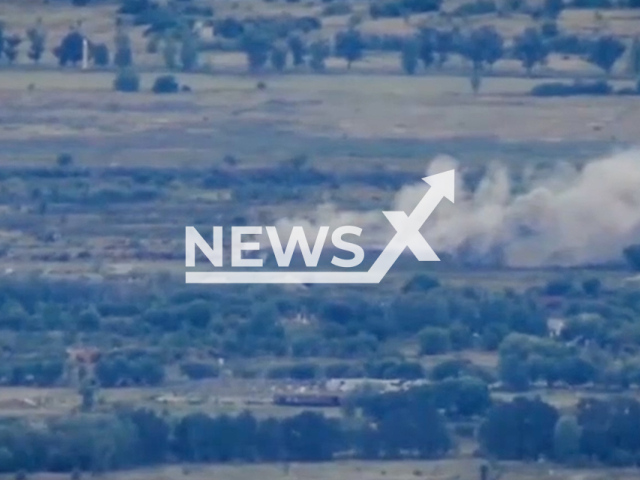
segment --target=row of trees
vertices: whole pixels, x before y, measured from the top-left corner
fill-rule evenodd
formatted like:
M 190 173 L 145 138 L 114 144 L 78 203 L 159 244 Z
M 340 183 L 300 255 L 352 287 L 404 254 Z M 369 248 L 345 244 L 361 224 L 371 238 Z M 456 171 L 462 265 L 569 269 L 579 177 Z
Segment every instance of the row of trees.
M 483 26 L 465 33 L 457 29 L 422 28 L 415 36 L 398 40 L 403 71 L 413 75 L 421 64 L 426 68 L 433 66 L 442 67 L 453 53 L 468 59 L 475 73 L 491 68 L 498 61 L 506 56 L 519 59 L 528 75 L 538 65 L 544 65 L 552 49 L 553 38 L 559 34 L 551 28 L 530 27 L 513 39 L 512 46 L 507 52 L 504 39 L 494 27 Z M 261 70 L 269 63 L 274 70 L 281 72 L 290 64 L 295 67 L 306 65 L 314 71 L 324 71 L 327 58 L 332 54 L 346 60 L 348 69 L 355 62 L 363 58 L 368 42 L 356 27 L 337 33 L 333 43 L 322 39 L 307 43 L 302 33 L 294 33 L 282 39 L 267 27 L 244 29 L 238 45 L 246 53 L 248 66 L 251 71 Z M 174 27 L 151 33 L 148 48 L 149 53 L 160 53 L 168 69 L 189 71 L 197 67 L 201 46 L 196 33 L 187 22 L 178 22 Z M 589 41 L 582 48 L 586 53 L 583 58 L 609 74 L 626 49 L 626 44 L 613 35 L 605 34 Z M 90 44 L 90 58 L 96 66 L 106 66 L 111 62 L 120 69 L 133 66 L 133 52 L 130 38 L 122 27 L 118 27 L 114 40 L 114 55 L 112 60 L 106 44 Z M 54 50 L 60 65 L 76 64 L 82 60 L 83 36 L 77 29 L 73 29 Z M 35 62 L 39 62 L 45 50 L 46 33 L 40 21 L 26 33 L 31 45 L 28 56 Z M 22 37 L 16 35 L 4 36 L 0 27 L 0 53 L 11 63 L 16 61 Z M 637 38 L 631 45 L 630 68 L 640 74 L 640 43 Z
M 544 458 L 570 464 L 584 464 L 588 462 L 596 462 L 614 466 L 628 466 L 640 464 L 640 442 L 636 433 L 640 427 L 640 404 L 637 400 L 623 397 L 604 400 L 588 398 L 580 400 L 573 414 L 563 415 L 554 407 L 538 399 L 529 399 L 520 397 L 509 403 L 497 404 L 489 410 L 479 432 L 479 439 L 484 452 L 500 459 L 517 460 L 538 460 Z
M 46 32 L 40 19 L 33 26 L 26 30 L 26 38 L 30 41 L 30 46 L 28 52 L 28 57 L 35 63 L 39 62 L 45 50 L 46 36 Z M 5 59 L 11 64 L 17 60 L 19 55 L 19 48 L 24 39 L 18 34 L 11 34 L 9 35 L 5 33 L 5 25 L 0 21 L 0 60 Z
M 417 341 L 424 356 L 470 349 L 498 350 L 502 361 L 498 376 L 511 387 L 519 390 L 540 379 L 552 385 L 561 381 L 575 386 L 592 382 L 622 386 L 638 382 L 638 369 L 633 366 L 640 339 L 637 317 L 640 305 L 633 291 L 607 292 L 595 278 L 578 285 L 568 281 L 555 281 L 522 293 L 490 292 L 475 288 L 454 288 L 442 285 L 432 276 L 416 275 L 399 291 L 350 289 L 344 292 L 321 290 L 289 292 L 275 286 L 238 289 L 228 286 L 213 290 L 168 283 L 162 287 L 137 285 L 124 294 L 114 286 L 106 285 L 88 287 L 72 281 L 54 284 L 44 279 L 14 279 L 0 283 L 0 328 L 11 333 L 2 380 L 5 384 L 28 383 L 50 385 L 60 380 L 59 361 L 65 358 L 64 349 L 80 335 L 106 351 L 125 345 L 138 346 L 131 352 L 103 356 L 96 371 L 103 386 L 158 384 L 163 380 L 163 365 L 189 360 L 181 356 L 190 348 L 212 351 L 212 356 L 249 357 L 268 355 L 296 359 L 297 367 L 273 369 L 268 376 L 305 379 L 342 376 L 388 378 L 423 378 L 428 375 L 419 364 L 399 357 L 366 362 L 383 351 L 392 354 L 388 344 Z M 335 365 L 330 372 L 302 359 L 329 356 L 359 360 Z M 565 318 L 561 336 L 555 339 L 548 338 L 547 318 L 552 314 Z M 286 320 L 301 315 L 310 320 L 308 327 L 288 329 Z M 46 340 L 52 329 L 66 333 L 55 345 Z M 33 354 L 26 363 L 13 351 Z M 544 306 L 552 298 L 554 311 Z
M 449 430 L 446 419 L 437 409 L 451 405 L 423 386 L 403 392 L 358 395 L 352 398 L 347 406 L 353 414 L 345 418 L 328 418 L 319 413 L 304 412 L 292 417 L 257 419 L 249 411 L 236 416 L 222 415 L 213 417 L 203 413 L 192 413 L 176 420 L 145 409 L 119 409 L 112 413 L 81 414 L 47 420 L 43 426 L 33 426 L 25 420 L 5 419 L 0 422 L 0 472 L 25 471 L 90 471 L 94 472 L 173 462 L 263 462 L 330 461 L 338 456 L 367 459 L 440 458 L 452 450 L 455 441 Z M 513 401 L 491 404 L 484 392 L 460 391 L 457 397 L 465 410 L 457 409 L 457 418 L 479 419 L 477 434 L 481 453 L 502 460 L 535 460 L 546 459 L 568 464 L 598 463 L 616 466 L 637 465 L 640 461 L 640 441 L 636 433 L 640 427 L 640 402 L 631 398 L 581 399 L 572 413 L 561 414 L 556 408 L 537 398 L 516 397 Z
M 330 461 L 339 453 L 361 458 L 403 458 L 407 456 L 430 458 L 442 456 L 450 449 L 451 441 L 443 419 L 433 407 L 421 404 L 418 411 L 413 407 L 398 408 L 378 419 L 369 418 L 361 422 L 347 422 L 327 418 L 321 414 L 305 412 L 289 418 L 257 420 L 249 411 L 236 417 L 224 415 L 213 417 L 203 413 L 193 413 L 177 420 L 162 417 L 149 410 L 123 410 L 110 414 L 84 414 L 47 421 L 45 428 L 32 426 L 25 421 L 3 421 L 0 425 L 0 472 L 47 470 L 57 472 L 79 470 L 96 472 L 176 461 L 181 462 L 267 462 Z M 373 420 L 378 422 L 378 429 L 370 427 Z
M 636 354 L 624 353 L 624 346 L 634 342 L 639 330 L 634 326 L 626 326 L 621 329 L 612 330 L 611 335 L 607 340 L 616 353 L 610 354 L 592 344 L 589 348 L 573 343 L 560 343 L 555 341 L 514 334 L 506 338 L 500 346 L 500 356 L 498 376 L 510 390 L 527 390 L 534 382 L 542 382 L 549 387 L 560 385 L 577 386 L 591 384 L 597 385 L 603 388 L 619 390 L 628 388 L 632 385 L 640 385 L 640 360 Z M 575 333 L 577 329 L 583 329 L 589 336 L 589 330 L 601 329 L 606 321 L 600 319 L 587 321 L 592 325 L 569 324 L 566 336 L 570 335 L 584 343 L 589 341 Z

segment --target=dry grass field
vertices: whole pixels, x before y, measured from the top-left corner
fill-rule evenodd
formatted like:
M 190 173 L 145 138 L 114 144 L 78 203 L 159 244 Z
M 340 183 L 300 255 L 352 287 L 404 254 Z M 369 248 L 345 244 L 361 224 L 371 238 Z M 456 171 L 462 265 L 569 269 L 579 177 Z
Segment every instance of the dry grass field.
M 297 480 L 412 480 L 423 478 L 434 480 L 464 480 L 478 478 L 478 472 L 482 461 L 473 459 L 455 459 L 457 460 L 384 462 L 337 461 L 328 463 L 304 463 L 261 465 L 174 466 L 103 474 L 102 478 L 113 480 L 174 480 L 180 478 L 186 478 L 198 480 L 208 480 L 212 478 L 224 480 L 251 480 L 257 478 L 268 480 L 292 479 Z M 499 473 L 500 477 L 509 480 L 629 480 L 637 478 L 637 469 L 603 469 L 577 470 L 542 464 L 519 464 L 505 463 L 500 465 L 496 471 L 491 471 L 490 476 Z M 41 480 L 54 480 L 65 479 L 69 476 L 43 473 L 30 478 Z
M 471 96 L 466 78 L 437 76 L 422 77 L 345 75 L 307 76 L 291 75 L 266 77 L 267 90 L 255 90 L 256 79 L 248 76 L 192 74 L 177 75 L 180 82 L 189 85 L 193 91 L 168 98 L 144 92 L 133 94 L 111 92 L 113 74 L 105 72 L 5 71 L 0 84 L 1 117 L 0 138 L 4 143 L 2 162 L 45 164 L 62 151 L 74 153 L 81 164 L 108 165 L 114 163 L 152 166 L 214 164 L 230 153 L 252 162 L 267 163 L 306 152 L 319 168 L 354 167 L 365 161 L 367 167 L 385 163 L 389 157 L 412 157 L 413 161 L 392 166 L 414 168 L 432 154 L 462 152 L 464 140 L 511 144 L 521 142 L 560 144 L 564 142 L 609 143 L 634 141 L 640 100 L 634 97 L 543 99 L 526 95 L 536 80 L 512 78 L 487 78 L 481 96 Z M 148 91 L 155 75 L 143 74 L 141 87 Z M 452 150 L 436 152 L 438 142 L 456 144 Z

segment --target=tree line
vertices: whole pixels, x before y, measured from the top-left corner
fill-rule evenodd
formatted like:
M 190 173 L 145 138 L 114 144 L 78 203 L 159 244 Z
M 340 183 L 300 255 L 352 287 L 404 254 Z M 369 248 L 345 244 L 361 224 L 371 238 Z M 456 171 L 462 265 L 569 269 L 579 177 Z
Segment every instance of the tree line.
M 185 12 L 181 2 L 160 7 L 153 2 L 124 2 L 120 9 L 121 15 L 132 16 L 134 25 L 146 25 L 147 51 L 161 56 L 166 67 L 172 71 L 190 71 L 199 68 L 199 53 L 204 50 L 239 50 L 245 53 L 249 72 L 261 71 L 270 66 L 273 71 L 282 72 L 290 66 L 298 70 L 304 67 L 316 72 L 324 72 L 328 58 L 332 55 L 345 60 L 347 68 L 364 57 L 366 50 L 384 49 L 398 51 L 401 69 L 408 74 L 417 74 L 421 65 L 426 69 L 442 67 L 453 54 L 463 57 L 471 67 L 471 83 L 474 91 L 479 90 L 483 73 L 490 71 L 495 63 L 504 58 L 518 59 L 529 76 L 537 66 L 546 64 L 549 54 L 553 52 L 576 55 L 599 68 L 608 75 L 626 50 L 630 50 L 627 71 L 638 76 L 640 72 L 640 44 L 637 38 L 629 45 L 612 33 L 600 33 L 590 38 L 560 32 L 555 20 L 564 7 L 562 2 L 547 0 L 539 14 L 543 21 L 506 40 L 493 26 L 487 25 L 470 29 L 421 27 L 411 36 L 386 35 L 382 37 L 361 34 L 357 19 L 350 22 L 346 30 L 338 32 L 333 39 L 319 38 L 309 41 L 307 33 L 321 28 L 321 21 L 312 17 L 258 17 L 241 20 L 230 17 L 208 21 L 217 39 L 212 43 L 200 39 L 198 25 L 193 14 Z M 123 91 L 136 91 L 139 87 L 139 80 L 133 69 L 134 63 L 132 44 L 121 16 L 117 22 L 112 57 L 106 44 L 89 43 L 89 60 L 96 66 L 114 65 L 120 72 L 113 87 Z M 60 65 L 76 64 L 82 60 L 82 44 L 84 36 L 79 27 L 74 27 L 54 51 Z M 41 19 L 27 31 L 26 37 L 30 42 L 29 58 L 38 63 L 45 51 L 46 33 Z M 3 34 L 0 27 L 0 57 L 4 56 L 10 64 L 16 62 L 23 37 L 17 34 Z M 429 11 L 440 7 L 430 0 L 423 4 L 398 7 L 407 11 Z M 166 86 L 160 85 L 154 89 L 162 93 L 179 91 L 179 87 L 164 80 Z
M 78 414 L 48 419 L 39 427 L 23 419 L 4 419 L 0 421 L 0 472 L 38 471 L 73 472 L 76 477 L 83 471 L 98 473 L 110 470 L 173 463 L 284 462 L 321 462 L 341 458 L 375 459 L 442 458 L 453 452 L 456 440 L 455 418 L 473 420 L 472 436 L 477 438 L 481 455 L 502 460 L 545 460 L 572 465 L 593 465 L 628 466 L 640 464 L 640 444 L 636 435 L 640 424 L 640 402 L 632 398 L 582 399 L 571 413 L 561 413 L 553 406 L 538 398 L 517 397 L 513 401 L 492 403 L 486 396 L 464 391 L 457 397 L 463 408 L 456 407 L 454 418 L 446 397 L 438 397 L 426 386 L 405 391 L 381 394 L 363 393 L 353 398 L 350 412 L 341 418 L 329 418 L 320 413 L 305 411 L 292 417 L 259 419 L 247 411 L 235 416 L 225 414 L 213 416 L 198 411 L 175 419 L 148 409 L 121 407 L 110 413 Z

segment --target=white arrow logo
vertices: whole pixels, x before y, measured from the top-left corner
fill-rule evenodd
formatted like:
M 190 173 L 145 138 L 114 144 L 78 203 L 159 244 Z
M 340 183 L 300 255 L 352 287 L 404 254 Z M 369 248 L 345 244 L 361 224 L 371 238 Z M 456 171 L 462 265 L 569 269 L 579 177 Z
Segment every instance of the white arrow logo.
M 186 272 L 186 283 L 234 283 L 238 284 L 259 283 L 319 283 L 332 284 L 379 283 L 388 272 L 405 248 L 409 248 L 419 261 L 439 261 L 438 256 L 420 233 L 420 229 L 438 205 L 442 199 L 446 198 L 453 203 L 455 190 L 455 173 L 453 169 L 445 172 L 422 178 L 431 187 L 408 217 L 405 212 L 399 211 L 382 212 L 397 232 L 375 262 L 367 272 L 202 272 Z

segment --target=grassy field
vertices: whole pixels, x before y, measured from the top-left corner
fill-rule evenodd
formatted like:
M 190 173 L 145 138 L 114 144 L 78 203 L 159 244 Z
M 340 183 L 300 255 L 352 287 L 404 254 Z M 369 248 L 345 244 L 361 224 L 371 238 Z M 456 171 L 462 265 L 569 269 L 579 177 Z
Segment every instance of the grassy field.
M 106 478 L 121 480 L 174 480 L 178 478 L 186 478 L 201 480 L 214 478 L 228 480 L 248 480 L 258 478 L 269 480 L 291 479 L 300 480 L 379 480 L 387 479 L 404 480 L 423 478 L 434 480 L 462 480 L 479 478 L 480 460 L 468 459 L 430 461 L 374 462 L 340 461 L 321 464 L 314 463 L 281 465 L 258 465 L 174 466 L 157 469 L 143 469 L 126 472 L 118 472 L 102 475 Z M 490 475 L 509 480 L 622 480 L 638 478 L 635 469 L 607 469 L 575 470 L 542 464 L 514 464 L 505 462 L 492 470 Z M 35 478 L 46 480 L 68 479 L 68 475 L 38 474 Z
M 161 69 L 161 57 L 145 53 L 140 28 L 131 31 L 142 81 L 142 93 L 113 93 L 114 71 L 58 70 L 49 51 L 40 67 L 22 64 L 0 68 L 0 167 L 19 172 L 0 179 L 1 208 L 0 213 L 0 275 L 34 271 L 53 276 L 144 281 L 152 274 L 185 271 L 181 255 L 184 226 L 242 219 L 266 221 L 308 213 L 324 202 L 347 208 L 379 208 L 391 204 L 396 190 L 359 184 L 353 188 L 312 187 L 302 195 L 293 184 L 272 200 L 270 192 L 210 187 L 202 180 L 220 171 L 239 176 L 258 167 L 276 168 L 296 156 L 307 156 L 309 167 L 338 176 L 370 171 L 421 178 L 429 161 L 438 154 L 448 154 L 471 166 L 497 161 L 516 166 L 577 160 L 584 162 L 637 141 L 640 97 L 537 99 L 528 94 L 541 78 L 523 78 L 515 62 L 505 61 L 483 80 L 481 93 L 473 96 L 467 77 L 449 72 L 432 72 L 413 77 L 399 74 L 397 55 L 375 54 L 346 72 L 343 61 L 332 59 L 326 76 L 296 72 L 255 76 L 245 74 L 245 58 L 239 53 L 203 54 L 205 72 L 175 75 L 193 91 L 170 96 L 153 95 L 149 90 Z M 160 480 L 180 477 L 229 479 L 364 480 L 428 478 L 439 480 L 477 478 L 479 461 L 465 458 L 435 462 L 335 463 L 324 465 L 292 465 L 288 474 L 279 466 L 172 467 L 107 475 L 120 480 Z M 277 382 L 183 382 L 173 378 L 162 388 L 100 390 L 98 409 L 126 403 L 182 414 L 197 410 L 212 413 L 236 413 L 249 408 L 259 416 L 290 415 L 300 410 L 275 407 L 270 403 Z M 93 40 L 112 43 L 114 6 L 110 1 L 86 10 L 28 0 L 3 3 L 0 15 L 13 31 L 23 31 L 35 21 L 31 8 L 46 20 L 51 46 L 58 43 L 71 24 L 80 19 Z M 35 417 L 75 412 L 81 399 L 75 389 L 0 388 L 0 414 Z M 554 271 L 444 271 L 437 274 L 444 284 L 523 289 L 557 276 Z M 503 477 L 510 480 L 557 479 L 585 480 L 637 478 L 637 471 L 560 470 L 543 465 L 508 465 Z M 284 12 L 302 16 L 319 12 L 321 5 L 254 2 L 217 2 L 221 14 L 247 15 Z M 26 177 L 27 169 L 56 168 L 56 159 L 62 152 L 72 155 L 74 167 L 89 172 L 85 178 Z M 364 20 L 360 27 L 367 33 L 406 33 L 421 21 L 444 21 L 417 15 L 409 25 L 398 19 Z M 515 15 L 505 18 L 477 17 L 469 23 L 491 23 L 511 36 L 532 22 L 528 17 Z M 609 29 L 626 36 L 635 33 L 637 17 L 609 10 L 602 15 Z M 592 12 L 573 11 L 562 14 L 561 27 L 585 33 L 596 28 Z M 586 391 L 538 390 L 531 392 L 563 409 L 572 407 Z M 580 60 L 553 58 L 544 73 L 595 74 L 593 69 Z M 148 201 L 109 203 L 101 190 L 120 194 L 147 188 L 161 194 Z M 495 370 L 497 354 L 466 352 L 462 355 L 479 365 Z M 322 34 L 328 36 L 345 27 L 349 16 L 326 17 Z M 169 181 L 151 187 L 144 168 L 167 173 Z M 381 288 L 396 287 L 407 278 L 407 271 L 393 271 Z M 617 271 L 604 273 L 605 286 L 618 285 L 628 273 Z M 421 359 L 428 369 L 445 357 L 435 356 Z M 132 171 L 121 177 L 108 176 L 120 167 Z M 273 359 L 250 359 L 256 364 L 269 364 Z M 614 82 L 617 87 L 632 85 L 628 79 Z M 415 354 L 415 345 L 407 345 L 408 358 Z M 328 415 L 340 415 L 339 409 L 325 409 Z M 266 83 L 266 89 L 255 88 L 258 80 Z M 228 156 L 237 158 L 237 165 L 229 165 Z M 512 395 L 495 393 L 496 398 L 508 399 Z M 43 198 L 57 198 L 43 206 Z M 571 272 L 580 280 L 584 272 Z M 447 2 L 447 9 L 460 2 Z
M 514 151 L 513 143 L 549 144 L 548 149 L 561 152 L 564 140 L 568 145 L 602 143 L 633 142 L 635 134 L 635 120 L 640 103 L 635 97 L 543 99 L 526 96 L 535 80 L 507 78 L 489 78 L 480 97 L 471 95 L 465 78 L 438 76 L 421 77 L 353 76 L 273 76 L 266 79 L 268 89 L 256 91 L 254 78 L 242 76 L 190 74 L 178 75 L 179 82 L 189 85 L 194 91 L 169 98 L 146 93 L 128 94 L 110 92 L 113 74 L 104 72 L 51 72 L 5 71 L 0 89 L 0 100 L 3 104 L 1 139 L 6 142 L 2 154 L 2 162 L 33 163 L 49 162 L 61 150 L 76 154 L 81 164 L 180 165 L 216 164 L 228 153 L 252 162 L 269 163 L 306 152 L 318 167 L 352 167 L 382 165 L 395 156 L 407 160 L 392 166 L 411 169 L 423 166 L 430 155 L 440 153 L 461 154 L 494 160 L 500 149 L 482 153 L 473 142 L 505 147 L 502 152 Z M 148 91 L 155 76 L 143 74 L 142 87 Z M 36 88 L 30 92 L 25 88 L 32 83 Z

